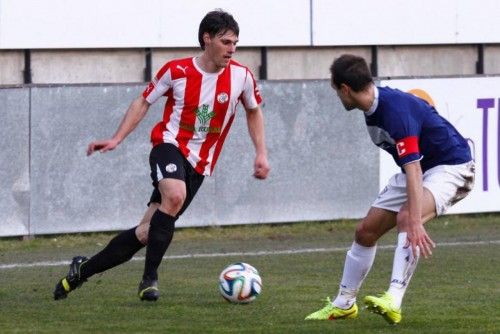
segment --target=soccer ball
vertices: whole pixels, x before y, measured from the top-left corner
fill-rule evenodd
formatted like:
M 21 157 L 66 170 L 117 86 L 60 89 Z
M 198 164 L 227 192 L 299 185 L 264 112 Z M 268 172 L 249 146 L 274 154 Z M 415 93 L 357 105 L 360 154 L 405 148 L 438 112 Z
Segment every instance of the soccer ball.
M 262 285 L 262 281 L 257 269 L 246 263 L 240 262 L 238 263 L 234 263 L 226 267 L 221 273 L 219 277 L 219 289 L 223 298 L 232 303 L 242 304 L 251 302 L 261 293 Z

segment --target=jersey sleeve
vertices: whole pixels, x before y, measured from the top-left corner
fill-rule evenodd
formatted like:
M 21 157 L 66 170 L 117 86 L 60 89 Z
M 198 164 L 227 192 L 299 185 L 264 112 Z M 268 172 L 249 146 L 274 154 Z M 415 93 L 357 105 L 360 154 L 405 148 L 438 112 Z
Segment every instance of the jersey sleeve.
M 157 74 L 153 79 L 148 85 L 142 94 L 148 103 L 152 104 L 158 100 L 161 96 L 165 95 L 168 90 L 172 88 L 172 79 L 170 67 L 170 63 L 167 63 L 161 68 Z
M 243 91 L 241 98 L 243 104 L 246 109 L 253 109 L 257 107 L 262 101 L 261 95 L 253 75 L 247 68 L 247 73 L 244 84 Z
M 423 159 L 419 149 L 418 142 L 419 138 L 416 136 L 409 136 L 396 141 L 396 148 L 399 160 L 401 166 L 405 165 L 414 161 L 417 161 Z
M 421 120 L 415 118 L 408 112 L 400 112 L 397 117 L 393 117 L 393 123 L 391 127 L 393 130 L 391 135 L 395 141 L 396 150 L 398 162 L 398 165 L 403 166 L 412 162 L 421 160 L 423 156 L 420 154 L 419 140 L 421 125 Z

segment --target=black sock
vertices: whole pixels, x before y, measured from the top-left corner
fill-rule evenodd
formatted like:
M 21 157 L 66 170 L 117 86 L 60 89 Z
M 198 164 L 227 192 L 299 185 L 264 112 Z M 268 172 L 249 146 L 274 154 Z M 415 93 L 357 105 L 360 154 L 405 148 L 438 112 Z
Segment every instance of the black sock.
M 146 250 L 145 268 L 144 270 L 143 279 L 156 280 L 158 279 L 157 270 L 167 249 L 169 246 L 173 236 L 175 228 L 175 221 L 178 219 L 163 212 L 158 209 L 153 215 L 151 221 L 148 237 L 148 242 Z
M 137 238 L 135 234 L 136 227 L 122 232 L 113 238 L 103 250 L 92 257 L 80 267 L 80 278 L 85 279 L 97 273 L 99 273 L 114 267 L 130 260 L 134 254 L 138 252 L 144 246 Z

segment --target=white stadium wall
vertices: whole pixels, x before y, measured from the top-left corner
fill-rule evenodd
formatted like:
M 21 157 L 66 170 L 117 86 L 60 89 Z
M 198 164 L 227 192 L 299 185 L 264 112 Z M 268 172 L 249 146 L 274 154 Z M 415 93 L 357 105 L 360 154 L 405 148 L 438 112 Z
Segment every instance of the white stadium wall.
M 110 48 L 161 47 L 196 47 L 198 23 L 207 11 L 217 8 L 222 8 L 232 13 L 238 19 L 241 29 L 240 46 L 277 46 L 382 45 L 455 44 L 480 43 L 500 43 L 500 7 L 497 0 L 431 0 L 413 1 L 391 0 L 378 1 L 310 0 L 255 0 L 251 1 L 207 0 L 174 1 L 170 0 L 93 0 L 81 1 L 59 0 L 0 0 L 0 49 Z
M 500 8 L 498 0 L 430 0 L 410 1 L 394 0 L 372 1 L 358 0 L 354 1 L 334 0 L 313 0 L 313 39 L 314 45 L 399 45 L 442 44 L 499 43 L 500 35 L 500 27 L 497 23 L 500 19 Z
M 199 46 L 197 38 L 198 26 L 201 19 L 207 12 L 216 8 L 222 8 L 232 13 L 238 21 L 241 31 L 240 38 L 242 46 L 276 45 L 281 46 L 306 45 L 310 44 L 310 34 L 309 1 L 299 0 L 272 0 L 233 1 L 225 0 L 212 1 L 200 0 L 181 1 L 165 0 L 90 0 L 84 1 L 50 0 L 45 1 L 29 0 L 0 0 L 0 49 L 72 48 L 119 48 L 142 47 L 195 47 Z

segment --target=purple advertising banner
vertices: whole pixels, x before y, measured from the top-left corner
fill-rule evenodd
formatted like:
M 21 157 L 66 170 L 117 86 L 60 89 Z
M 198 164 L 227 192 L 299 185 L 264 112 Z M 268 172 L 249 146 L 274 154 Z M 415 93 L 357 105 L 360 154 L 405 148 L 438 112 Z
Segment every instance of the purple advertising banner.
M 468 78 L 399 79 L 381 81 L 380 86 L 388 86 L 412 93 L 425 99 L 431 99 L 438 112 L 457 128 L 460 133 L 467 139 L 476 165 L 476 172 L 475 187 L 470 195 L 450 209 L 448 213 L 464 213 L 500 211 L 500 77 L 470 77 Z M 384 152 L 380 152 L 380 185 L 381 189 L 385 186 L 389 178 L 400 170 L 390 156 Z

